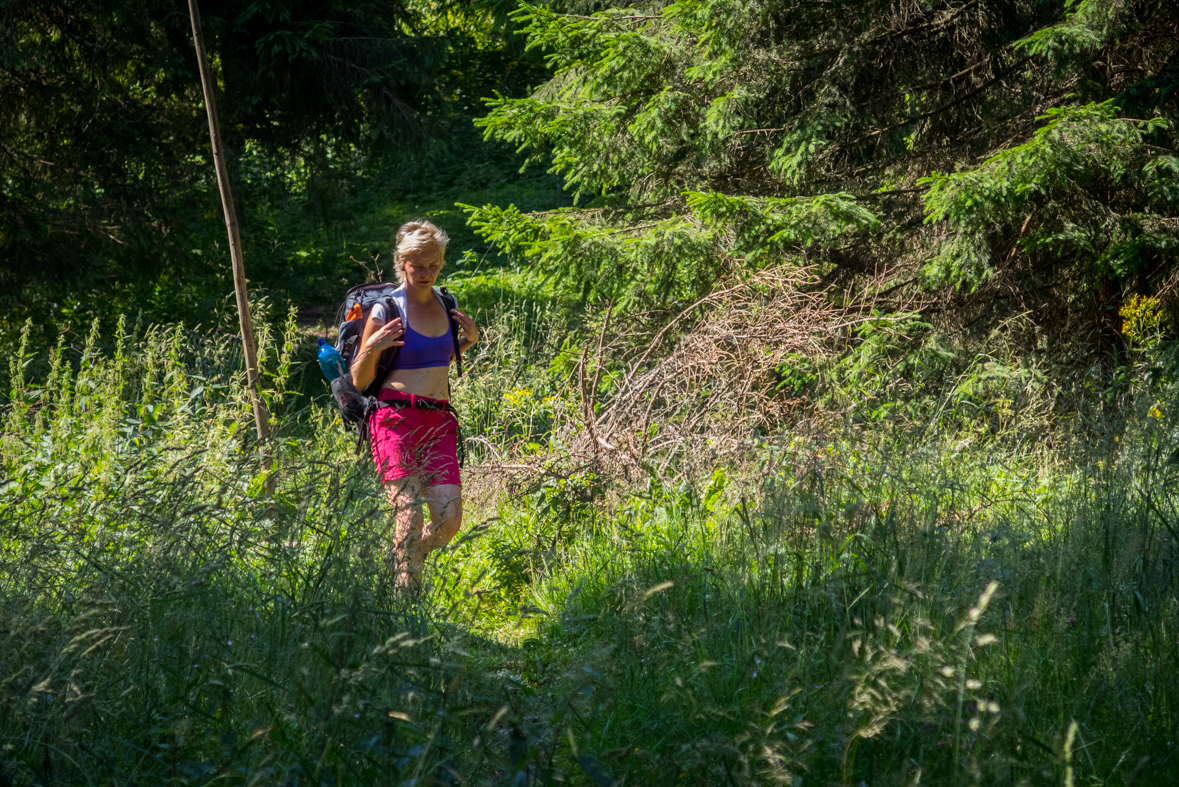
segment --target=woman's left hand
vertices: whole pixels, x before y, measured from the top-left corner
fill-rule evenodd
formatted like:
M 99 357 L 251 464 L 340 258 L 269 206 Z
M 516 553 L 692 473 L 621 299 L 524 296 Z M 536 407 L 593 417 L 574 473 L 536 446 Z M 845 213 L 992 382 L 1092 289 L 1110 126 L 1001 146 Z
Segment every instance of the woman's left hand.
M 472 318 L 457 309 L 452 309 L 451 313 L 462 330 L 460 348 L 464 351 L 478 341 L 479 337 L 479 331 L 475 323 Z

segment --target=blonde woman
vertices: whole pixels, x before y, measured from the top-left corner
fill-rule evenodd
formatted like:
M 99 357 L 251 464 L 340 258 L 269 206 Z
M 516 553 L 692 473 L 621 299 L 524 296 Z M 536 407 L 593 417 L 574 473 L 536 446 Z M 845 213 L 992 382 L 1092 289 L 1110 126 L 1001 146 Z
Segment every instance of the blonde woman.
M 456 348 L 463 353 L 480 339 L 474 320 L 457 309 L 448 310 L 434 285 L 442 269 L 448 235 L 428 220 L 406 222 L 397 233 L 393 262 L 402 285 L 394 295 L 406 322 L 398 316 L 386 321 L 385 308 L 374 307 L 367 320 L 351 369 L 353 383 L 362 391 L 373 383 L 381 353 L 391 347 L 401 347 L 396 360 L 382 383 L 377 399 L 384 404 L 371 414 L 368 423 L 374 460 L 397 520 L 393 557 L 396 586 L 413 590 L 421 588 L 423 564 L 429 552 L 446 546 L 459 530 L 462 520 L 461 484 L 458 461 L 458 422 L 449 408 L 449 368 Z M 423 507 L 428 510 L 429 524 L 425 520 Z

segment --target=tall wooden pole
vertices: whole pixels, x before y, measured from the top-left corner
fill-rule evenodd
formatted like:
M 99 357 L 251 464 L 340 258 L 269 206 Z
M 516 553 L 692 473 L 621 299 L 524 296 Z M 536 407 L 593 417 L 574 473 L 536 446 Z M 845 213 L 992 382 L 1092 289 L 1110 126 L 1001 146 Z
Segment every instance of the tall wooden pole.
M 258 440 L 263 447 L 263 461 L 269 464 L 266 445 L 270 437 L 270 429 L 267 412 L 259 390 L 259 376 L 256 347 L 250 315 L 239 229 L 229 181 L 223 142 L 221 138 L 214 96 L 211 72 L 206 54 L 197 0 L 188 0 L 189 9 L 207 113 L 217 179 L 226 223 L 244 355 L 246 364 L 247 381 L 255 419 Z

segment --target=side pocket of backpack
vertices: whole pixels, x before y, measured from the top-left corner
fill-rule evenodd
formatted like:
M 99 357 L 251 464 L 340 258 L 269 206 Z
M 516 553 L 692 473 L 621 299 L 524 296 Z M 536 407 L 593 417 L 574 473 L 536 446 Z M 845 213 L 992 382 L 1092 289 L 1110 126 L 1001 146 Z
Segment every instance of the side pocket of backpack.
M 366 409 L 366 397 L 353 385 L 350 372 L 333 380 L 331 384 L 332 393 L 341 411 L 343 419 L 347 425 L 355 425 L 364 420 Z

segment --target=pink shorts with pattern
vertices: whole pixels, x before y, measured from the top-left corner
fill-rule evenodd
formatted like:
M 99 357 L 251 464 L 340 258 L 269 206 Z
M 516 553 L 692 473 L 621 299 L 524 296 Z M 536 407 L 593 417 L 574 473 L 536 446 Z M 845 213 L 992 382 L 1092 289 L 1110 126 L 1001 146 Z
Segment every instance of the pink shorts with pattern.
M 370 416 L 369 425 L 373 457 L 382 483 L 413 476 L 422 479 L 425 486 L 449 484 L 461 485 L 457 456 L 458 424 L 455 415 L 444 410 L 421 408 L 413 405 L 420 401 L 439 403 L 443 401 L 382 388 L 377 398 L 382 401 L 403 401 L 406 405 L 377 408 Z

